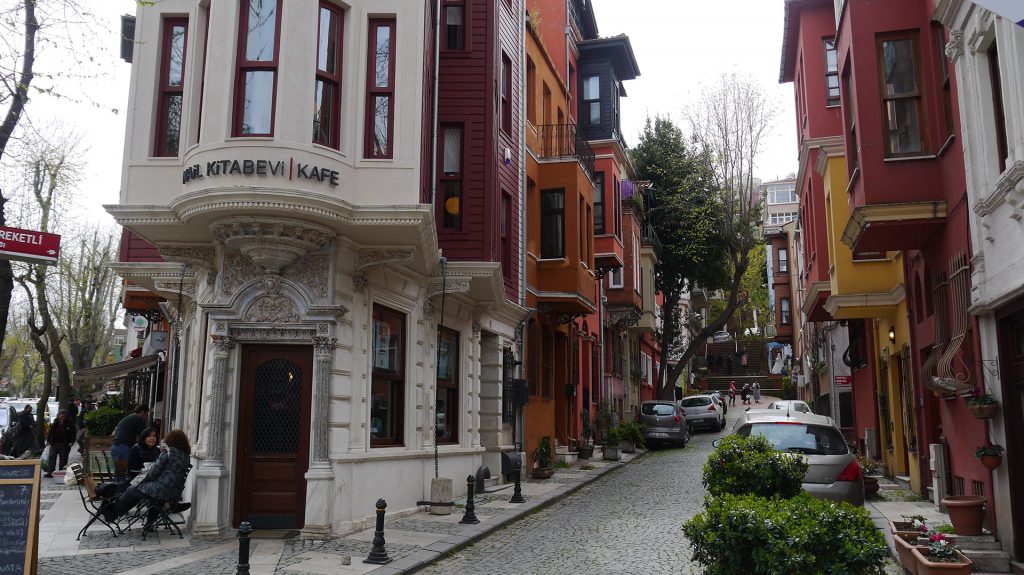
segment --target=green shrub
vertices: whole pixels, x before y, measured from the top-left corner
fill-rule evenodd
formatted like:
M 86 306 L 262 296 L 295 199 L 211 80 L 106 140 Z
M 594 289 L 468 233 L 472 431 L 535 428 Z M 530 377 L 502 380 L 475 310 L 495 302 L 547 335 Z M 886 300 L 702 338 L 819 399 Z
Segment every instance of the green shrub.
M 115 428 L 120 421 L 126 414 L 120 408 L 109 405 L 103 405 L 85 415 L 85 426 L 90 436 L 107 436 L 112 434 Z
M 613 430 L 613 436 L 621 440 L 631 441 L 637 447 L 644 447 L 644 425 L 638 422 L 632 421 L 621 421 Z
M 710 455 L 703 471 L 703 484 L 713 496 L 720 496 L 725 494 L 742 495 L 750 494 L 768 498 L 777 496 L 785 498 L 793 497 L 801 492 L 803 479 L 808 465 L 802 458 L 776 450 L 768 439 L 760 435 L 748 437 L 730 435 L 721 439 L 718 446 Z
M 846 504 L 818 499 L 804 493 L 788 499 L 726 495 L 706 499 L 705 510 L 683 525 L 683 532 L 693 547 L 693 559 L 705 566 L 705 575 L 765 575 L 787 573 L 832 575 L 881 575 L 888 554 L 883 537 L 873 524 L 866 510 Z
M 781 393 L 782 399 L 787 400 L 792 400 L 796 399 L 796 389 L 791 377 L 787 376 L 782 379 L 782 384 Z

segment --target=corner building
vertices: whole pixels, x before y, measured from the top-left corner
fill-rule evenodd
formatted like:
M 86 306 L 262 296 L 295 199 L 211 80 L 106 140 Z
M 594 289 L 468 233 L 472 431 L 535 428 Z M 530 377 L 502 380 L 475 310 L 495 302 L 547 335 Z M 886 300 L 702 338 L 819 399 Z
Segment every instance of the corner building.
M 164 427 L 181 427 L 193 441 L 193 468 L 185 496 L 193 502 L 193 534 L 218 534 L 246 519 L 256 527 L 301 529 L 304 536 L 319 537 L 368 525 L 378 497 L 388 500 L 390 514 L 416 509 L 415 501 L 429 498 L 437 442 L 441 477 L 455 478 L 455 495 L 481 463 L 500 470 L 500 450 L 512 448 L 511 419 L 502 387 L 514 362 L 514 336 L 523 316 L 517 259 L 520 223 L 517 188 L 508 185 L 506 218 L 485 219 L 503 199 L 460 168 L 491 162 L 511 148 L 508 171 L 518 172 L 517 139 L 498 141 L 492 126 L 514 103 L 488 105 L 479 131 L 458 132 L 462 119 L 447 116 L 434 127 L 435 40 L 457 36 L 494 45 L 496 36 L 483 29 L 522 13 L 520 2 L 498 2 L 481 9 L 458 2 L 463 19 L 445 3 L 442 33 L 435 36 L 433 1 L 169 0 L 138 9 L 120 202 L 106 208 L 126 230 L 118 272 L 135 287 L 131 306 L 162 305 L 171 318 L 180 318 L 180 345 L 171 347 L 181 381 L 168 390 L 177 409 Z M 488 57 L 480 64 L 489 78 L 497 77 L 503 60 Z M 509 56 L 520 53 L 518 33 L 502 38 Z M 438 253 L 442 246 L 449 257 L 443 268 Z M 482 246 L 459 251 L 460 242 Z

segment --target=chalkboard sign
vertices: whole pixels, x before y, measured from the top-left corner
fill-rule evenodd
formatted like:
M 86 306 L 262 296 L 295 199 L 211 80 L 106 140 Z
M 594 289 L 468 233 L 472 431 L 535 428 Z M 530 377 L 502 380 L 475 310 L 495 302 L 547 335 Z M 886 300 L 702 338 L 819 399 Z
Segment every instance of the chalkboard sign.
M 0 574 L 9 575 L 34 575 L 37 556 L 37 543 L 40 483 L 40 460 L 16 460 L 14 461 L 0 461 Z

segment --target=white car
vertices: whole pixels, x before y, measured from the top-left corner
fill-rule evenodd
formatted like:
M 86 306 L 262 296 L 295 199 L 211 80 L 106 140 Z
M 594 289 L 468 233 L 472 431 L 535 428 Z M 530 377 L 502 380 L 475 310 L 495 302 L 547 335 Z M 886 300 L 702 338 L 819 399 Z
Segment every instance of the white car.
M 726 424 L 725 415 L 725 410 L 717 397 L 709 394 L 685 396 L 680 403 L 684 411 L 684 417 L 690 428 L 694 429 L 702 427 L 717 431 L 724 429 Z
M 813 414 L 813 412 L 806 402 L 799 400 L 782 400 L 771 402 L 766 409 L 785 410 L 789 410 L 795 412 L 800 412 L 808 414 Z
M 732 340 L 731 336 L 726 330 L 722 330 L 713 334 L 712 338 L 713 342 L 718 343 L 727 342 Z

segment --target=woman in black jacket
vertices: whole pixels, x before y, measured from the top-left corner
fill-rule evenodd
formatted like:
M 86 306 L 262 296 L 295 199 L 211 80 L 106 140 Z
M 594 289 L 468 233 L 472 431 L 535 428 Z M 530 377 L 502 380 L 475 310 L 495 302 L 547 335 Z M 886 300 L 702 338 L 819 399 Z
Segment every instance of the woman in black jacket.
M 50 448 L 48 462 L 48 470 L 44 476 L 52 477 L 54 471 L 64 469 L 67 464 L 70 448 L 76 437 L 76 429 L 74 421 L 65 410 L 61 410 L 49 429 L 46 440 Z M 55 465 L 59 463 L 59 468 Z
M 132 446 L 129 453 L 127 479 L 130 481 L 135 478 L 139 473 L 143 471 L 146 463 L 151 463 L 156 461 L 160 454 L 160 449 L 158 446 L 158 435 L 157 430 L 153 427 L 147 427 L 140 435 L 136 444 Z
M 169 432 L 164 439 L 167 450 L 160 455 L 146 476 L 138 486 L 132 486 L 111 505 L 106 506 L 102 511 L 106 520 L 110 522 L 123 515 L 145 498 L 155 504 L 150 507 L 147 524 L 156 520 L 158 510 L 156 506 L 167 503 L 176 504 L 181 498 L 189 468 L 190 445 L 186 435 L 183 431 L 175 429 Z M 188 503 L 172 506 L 173 511 L 182 511 L 188 508 Z

